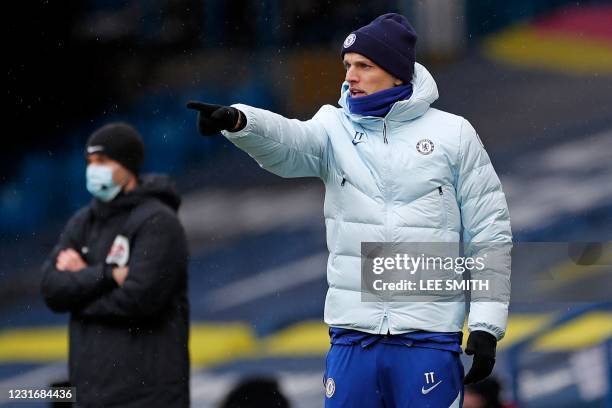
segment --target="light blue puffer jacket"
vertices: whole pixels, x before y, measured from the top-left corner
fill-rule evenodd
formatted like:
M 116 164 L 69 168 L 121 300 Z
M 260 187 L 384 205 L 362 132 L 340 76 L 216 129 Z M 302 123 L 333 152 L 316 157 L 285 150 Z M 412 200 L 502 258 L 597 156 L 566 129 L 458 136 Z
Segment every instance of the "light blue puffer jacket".
M 348 83 L 342 85 L 340 108 L 325 104 L 311 120 L 288 119 L 275 113 L 241 104 L 232 105 L 246 114 L 247 126 L 237 133 L 222 132 L 228 139 L 251 156 L 264 168 L 282 177 L 320 177 L 326 186 L 324 209 L 329 255 L 327 273 L 329 286 L 325 307 L 325 322 L 330 326 L 360 330 L 369 333 L 401 333 L 416 330 L 451 332 L 462 330 L 465 317 L 465 302 L 361 302 L 361 242 L 459 242 L 462 233 L 466 254 L 470 255 L 470 242 L 512 242 L 508 209 L 499 179 L 475 130 L 464 118 L 429 107 L 438 97 L 437 86 L 431 74 L 417 62 L 413 82 L 413 94 L 409 100 L 396 102 L 385 118 L 367 117 L 350 114 L 347 103 Z M 468 324 L 469 330 L 485 330 L 500 339 L 504 335 L 507 323 L 508 301 L 471 302 Z M 418 153 L 416 146 L 423 139 L 433 142 L 433 151 L 428 154 Z M 492 272 L 502 276 L 509 292 L 509 260 L 507 269 Z

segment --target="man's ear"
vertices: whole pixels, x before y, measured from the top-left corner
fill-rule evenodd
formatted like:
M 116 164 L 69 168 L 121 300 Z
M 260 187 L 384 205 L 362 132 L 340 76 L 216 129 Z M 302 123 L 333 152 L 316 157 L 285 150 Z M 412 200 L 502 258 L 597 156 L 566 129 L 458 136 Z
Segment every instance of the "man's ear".
M 394 81 L 394 86 L 399 86 L 403 84 L 403 81 L 399 79 L 395 78 Z

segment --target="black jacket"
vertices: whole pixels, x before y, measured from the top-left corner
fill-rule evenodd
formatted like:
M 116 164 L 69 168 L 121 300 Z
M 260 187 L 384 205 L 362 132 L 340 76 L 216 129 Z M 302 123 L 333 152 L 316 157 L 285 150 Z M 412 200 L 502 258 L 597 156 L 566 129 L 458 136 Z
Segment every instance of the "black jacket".
M 42 293 L 47 304 L 55 312 L 71 312 L 69 335 L 69 361 L 70 383 L 75 386 L 79 406 L 161 407 L 189 406 L 189 386 L 187 273 L 188 251 L 185 233 L 175 213 L 181 201 L 169 180 L 162 176 L 150 176 L 142 179 L 137 188 L 106 203 L 94 199 L 90 205 L 77 212 L 69 221 L 56 246 L 43 266 Z M 106 265 L 105 260 L 117 235 L 121 233 L 131 213 L 142 209 L 145 202 L 151 207 L 150 200 L 159 200 L 163 205 L 152 203 L 157 209 L 135 231 L 129 243 L 128 275 L 122 287 L 117 286 L 112 277 L 112 265 Z M 58 271 L 54 265 L 60 249 L 72 248 L 79 252 L 89 266 L 77 272 Z

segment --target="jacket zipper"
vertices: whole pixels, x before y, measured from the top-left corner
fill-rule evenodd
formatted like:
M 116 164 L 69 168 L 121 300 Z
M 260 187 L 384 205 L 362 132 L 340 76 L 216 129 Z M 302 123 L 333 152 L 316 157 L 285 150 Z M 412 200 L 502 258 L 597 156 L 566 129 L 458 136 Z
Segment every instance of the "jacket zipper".
M 382 332 L 378 334 L 381 334 L 386 336 L 389 331 L 390 333 L 390 326 L 388 318 L 387 304 L 383 302 L 384 312 L 383 316 L 383 320 L 379 332 Z M 385 331 L 381 330 L 385 329 Z
M 389 243 L 389 227 L 388 188 L 387 180 L 385 178 L 389 176 L 385 171 L 385 176 L 383 177 L 385 189 L 384 190 L 385 217 L 385 242 Z M 390 325 L 388 319 L 388 307 L 387 303 L 383 301 L 383 319 L 381 325 L 382 330 L 386 325 L 387 329 L 385 330 L 390 330 Z M 386 122 L 383 118 L 383 140 L 385 145 L 388 145 L 387 132 Z M 386 157 L 385 158 L 385 163 L 389 164 L 389 157 Z M 385 149 L 386 156 L 390 154 L 389 150 Z M 386 165 L 384 169 L 387 169 Z
M 386 123 L 383 118 L 383 135 L 384 143 L 387 144 L 388 144 L 388 140 L 386 134 Z

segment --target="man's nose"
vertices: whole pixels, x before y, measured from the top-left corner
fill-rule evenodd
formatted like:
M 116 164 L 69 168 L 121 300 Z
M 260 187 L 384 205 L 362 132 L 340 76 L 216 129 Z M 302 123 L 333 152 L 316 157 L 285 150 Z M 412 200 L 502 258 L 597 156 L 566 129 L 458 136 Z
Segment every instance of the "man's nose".
M 348 69 L 347 70 L 345 78 L 345 81 L 350 82 L 348 83 L 354 82 L 358 82 L 359 79 L 354 69 L 352 67 Z

